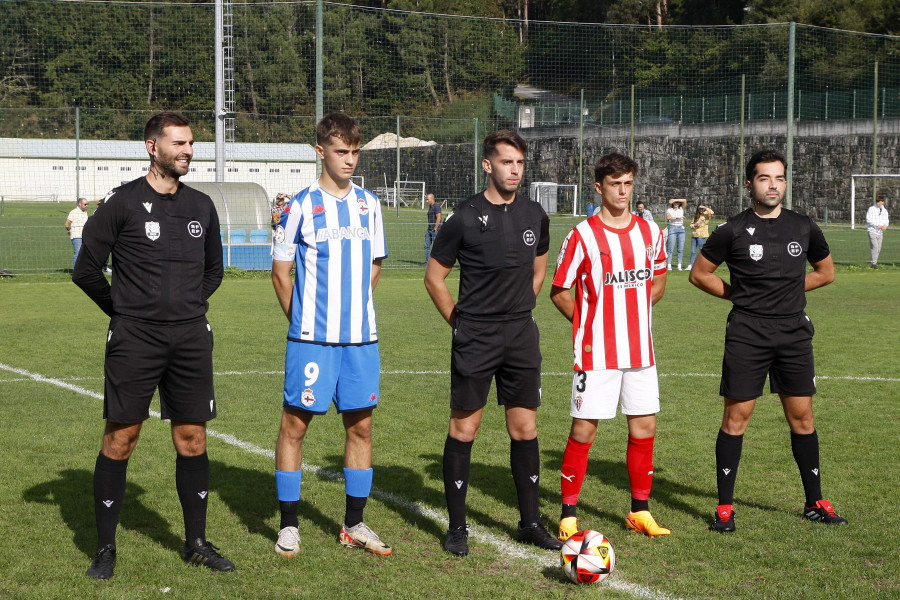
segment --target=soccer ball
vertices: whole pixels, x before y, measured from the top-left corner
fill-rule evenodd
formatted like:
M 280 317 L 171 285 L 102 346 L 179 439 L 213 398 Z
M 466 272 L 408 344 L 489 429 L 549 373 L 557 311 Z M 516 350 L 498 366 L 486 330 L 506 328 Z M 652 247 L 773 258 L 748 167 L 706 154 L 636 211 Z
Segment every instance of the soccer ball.
M 615 553 L 609 540 L 602 533 L 592 530 L 583 530 L 572 535 L 563 545 L 561 549 L 561 565 L 564 572 L 569 579 L 576 583 L 596 583 L 604 581 L 613 572 L 615 565 Z

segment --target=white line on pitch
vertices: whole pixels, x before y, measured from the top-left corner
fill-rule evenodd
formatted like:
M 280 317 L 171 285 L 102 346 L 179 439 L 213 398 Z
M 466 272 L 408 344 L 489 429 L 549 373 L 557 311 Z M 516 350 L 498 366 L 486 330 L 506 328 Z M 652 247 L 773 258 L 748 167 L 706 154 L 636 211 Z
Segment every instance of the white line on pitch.
M 502 555 L 520 558 L 547 567 L 553 567 L 560 564 L 556 554 L 536 550 L 491 534 L 482 532 L 477 528 L 471 528 L 470 533 L 471 537 L 485 544 L 493 545 L 501 551 Z M 444 527 L 448 525 L 447 518 L 440 512 L 430 507 L 413 502 L 373 486 L 372 495 L 380 499 L 400 506 L 405 510 L 436 521 Z M 636 598 L 651 600 L 679 600 L 670 594 L 625 581 L 615 572 L 605 584 L 612 588 L 629 594 Z M 59 379 L 45 376 L 0 363 L 0 370 L 4 370 L 41 383 L 48 383 L 102 401 L 103 395 Z M 207 435 L 250 453 L 274 460 L 274 451 L 256 445 L 239 439 L 233 435 L 207 429 Z M 303 470 L 334 481 L 343 481 L 342 475 L 315 465 L 304 463 Z M 150 411 L 151 416 L 161 418 L 160 412 Z

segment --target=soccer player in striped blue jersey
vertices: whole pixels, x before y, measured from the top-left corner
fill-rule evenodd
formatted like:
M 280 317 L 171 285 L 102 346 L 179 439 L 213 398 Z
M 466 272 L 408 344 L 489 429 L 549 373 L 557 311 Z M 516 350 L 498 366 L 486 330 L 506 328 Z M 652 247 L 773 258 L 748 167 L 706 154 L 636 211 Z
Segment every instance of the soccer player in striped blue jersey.
M 357 124 L 348 116 L 332 112 L 316 125 L 316 151 L 324 166 L 317 182 L 293 197 L 274 232 L 272 277 L 276 295 L 290 323 L 286 349 L 283 412 L 276 447 L 276 484 L 281 513 L 281 525 L 275 549 L 278 554 L 293 558 L 300 546 L 297 509 L 300 496 L 303 440 L 313 415 L 326 413 L 333 401 L 343 420 L 346 433 L 344 470 L 347 507 L 339 539 L 344 546 L 362 548 L 377 555 L 389 555 L 393 551 L 363 521 L 363 510 L 372 487 L 372 412 L 379 400 L 380 362 L 373 295 L 383 260 L 387 254 L 381 210 L 377 197 L 351 182 L 359 157 L 361 133 Z

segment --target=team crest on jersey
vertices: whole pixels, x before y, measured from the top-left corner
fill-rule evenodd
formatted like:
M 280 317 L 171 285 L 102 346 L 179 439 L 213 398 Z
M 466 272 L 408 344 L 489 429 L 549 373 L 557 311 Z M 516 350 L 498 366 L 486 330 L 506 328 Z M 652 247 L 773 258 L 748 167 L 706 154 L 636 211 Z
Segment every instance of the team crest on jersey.
M 358 198 L 358 208 L 359 214 L 363 215 L 367 215 L 369 212 L 369 208 L 365 199 L 366 198 Z
M 646 254 L 648 261 L 652 261 L 654 256 L 654 249 L 652 245 L 648 245 L 646 248 Z
M 751 244 L 749 247 L 750 256 L 754 261 L 758 261 L 762 259 L 763 255 L 763 246 L 760 244 Z
M 795 241 L 790 241 L 787 246 L 788 253 L 793 257 L 799 257 L 802 253 L 802 247 L 800 243 Z
M 202 228 L 201 224 L 197 221 L 191 221 L 188 225 L 188 231 L 191 236 L 195 238 L 199 238 L 202 234 Z
M 579 395 L 575 397 L 574 402 L 576 410 L 576 411 L 580 411 L 581 407 L 583 403 L 583 399 L 581 395 Z
M 275 229 L 273 236 L 275 243 L 281 244 L 285 242 L 285 231 L 282 225 L 278 225 Z
M 304 406 L 308 407 L 312 406 L 315 402 L 315 398 L 313 392 L 311 388 L 307 388 L 302 391 L 301 397 L 301 402 Z
M 154 221 L 145 222 L 145 231 L 148 238 L 153 241 L 157 240 L 160 236 L 160 224 Z
M 533 246 L 536 242 L 536 236 L 532 230 L 526 230 L 523 234 L 523 240 L 527 246 Z

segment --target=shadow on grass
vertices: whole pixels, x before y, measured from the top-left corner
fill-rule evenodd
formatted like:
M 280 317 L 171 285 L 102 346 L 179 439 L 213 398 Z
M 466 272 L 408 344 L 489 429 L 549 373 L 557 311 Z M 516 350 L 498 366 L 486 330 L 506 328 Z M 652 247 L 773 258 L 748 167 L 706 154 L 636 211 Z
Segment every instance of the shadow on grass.
M 23 492 L 23 500 L 58 506 L 62 520 L 73 533 L 73 542 L 87 557 L 92 557 L 96 551 L 97 541 L 94 513 L 93 490 L 93 472 L 82 469 L 67 469 L 58 472 L 56 479 L 31 487 Z M 120 526 L 144 534 L 165 548 L 178 551 L 183 547 L 183 539 L 174 534 L 169 523 L 157 512 L 144 505 L 138 498 L 146 492 L 141 486 L 128 482 L 122 509 Z

